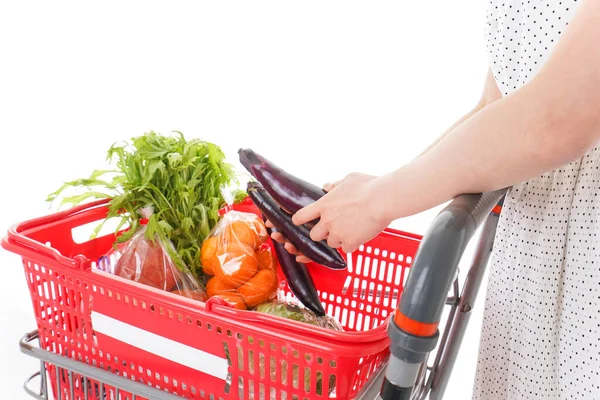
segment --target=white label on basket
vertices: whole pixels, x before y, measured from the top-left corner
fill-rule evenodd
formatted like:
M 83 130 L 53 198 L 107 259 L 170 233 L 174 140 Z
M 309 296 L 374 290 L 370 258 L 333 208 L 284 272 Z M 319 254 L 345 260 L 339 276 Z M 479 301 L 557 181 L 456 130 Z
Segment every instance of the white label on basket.
M 95 331 L 106 335 L 140 349 L 212 376 L 220 379 L 225 380 L 228 374 L 228 364 L 226 359 L 164 337 L 131 325 L 100 313 L 93 311 L 91 316 L 93 327 Z

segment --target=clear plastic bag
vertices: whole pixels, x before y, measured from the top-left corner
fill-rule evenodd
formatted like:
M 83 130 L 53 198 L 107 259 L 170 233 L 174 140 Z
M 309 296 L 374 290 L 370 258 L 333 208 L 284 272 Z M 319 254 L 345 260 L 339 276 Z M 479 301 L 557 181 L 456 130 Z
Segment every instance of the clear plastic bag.
M 213 229 L 210 235 L 203 243 L 201 250 L 201 262 L 204 272 L 209 278 L 206 285 L 207 297 L 217 296 L 238 309 L 251 309 L 275 297 L 277 288 L 277 264 L 268 241 L 267 229 L 263 222 L 256 214 L 237 211 L 228 211 Z
M 114 275 L 199 301 L 205 301 L 207 297 L 205 291 L 200 284 L 189 271 L 178 268 L 173 259 L 177 254 L 171 242 L 156 235 L 152 240 L 146 237 L 147 226 L 143 225 L 128 241 L 120 244 L 102 257 L 98 264 L 98 268 Z M 152 213 L 152 208 L 144 208 L 142 214 L 144 219 L 149 218 Z

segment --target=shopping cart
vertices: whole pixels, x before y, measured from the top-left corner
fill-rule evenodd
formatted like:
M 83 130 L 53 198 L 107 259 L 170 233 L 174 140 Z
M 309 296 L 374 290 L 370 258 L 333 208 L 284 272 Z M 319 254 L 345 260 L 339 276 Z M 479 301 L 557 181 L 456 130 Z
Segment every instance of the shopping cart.
M 348 256 L 349 269 L 342 272 L 309 265 L 327 313 L 339 319 L 347 330 L 343 333 L 310 328 L 302 324 L 249 311 L 240 312 L 217 302 L 199 303 L 97 271 L 95 263 L 114 241 L 114 234 L 81 243 L 73 241 L 72 230 L 106 217 L 106 203 L 97 202 L 15 225 L 2 242 L 2 246 L 22 257 L 38 327 L 20 340 L 22 353 L 40 360 L 40 369 L 25 382 L 25 391 L 37 399 L 183 399 L 280 399 L 289 400 L 328 399 L 442 399 L 490 256 L 504 190 L 482 194 L 460 196 L 440 212 L 424 237 L 389 229 Z M 482 230 L 473 260 L 461 291 L 457 266 L 468 243 L 481 225 Z M 244 204 L 238 210 L 256 212 L 252 205 Z M 35 380 L 39 380 L 39 389 L 32 389 Z

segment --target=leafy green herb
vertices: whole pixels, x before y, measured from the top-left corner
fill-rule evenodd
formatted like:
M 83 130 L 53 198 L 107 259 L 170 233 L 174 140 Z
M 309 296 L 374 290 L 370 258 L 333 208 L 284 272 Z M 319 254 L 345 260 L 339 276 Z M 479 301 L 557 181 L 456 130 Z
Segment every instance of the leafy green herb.
M 220 147 L 212 143 L 196 139 L 187 141 L 181 131 L 172 136 L 164 136 L 152 131 L 141 136 L 135 137 L 128 143 L 116 143 L 108 150 L 107 161 L 116 164 L 114 170 L 95 170 L 87 179 L 79 179 L 68 182 L 46 199 L 51 202 L 58 198 L 66 189 L 75 187 L 87 189 L 84 193 L 63 198 L 61 205 L 76 205 L 91 199 L 110 198 L 108 217 L 95 229 L 96 236 L 107 219 L 121 218 L 117 231 L 127 224 L 131 228 L 117 238 L 117 243 L 128 241 L 140 227 L 140 210 L 148 206 L 152 207 L 153 212 L 148 221 L 145 237 L 150 240 L 157 238 L 171 240 L 178 254 L 171 254 L 174 262 L 182 270 L 189 270 L 197 276 L 201 273 L 199 254 L 202 243 L 219 220 L 218 210 L 228 203 L 222 191 L 238 183 L 233 167 L 225 161 L 225 156 Z M 234 190 L 231 200 L 236 202 L 247 196 L 242 190 Z

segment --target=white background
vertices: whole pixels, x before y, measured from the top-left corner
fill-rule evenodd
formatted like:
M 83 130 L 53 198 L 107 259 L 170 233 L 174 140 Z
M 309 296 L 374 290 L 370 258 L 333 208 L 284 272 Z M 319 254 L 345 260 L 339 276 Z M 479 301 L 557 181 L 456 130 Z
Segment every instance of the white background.
M 342 177 L 350 171 L 382 174 L 408 162 L 478 101 L 488 63 L 483 34 L 485 3 L 479 0 L 379 1 L 304 1 L 300 2 L 268 1 L 172 2 L 2 2 L 0 6 L 0 160 L 0 234 L 5 234 L 8 225 L 52 212 L 44 198 L 67 180 L 87 176 L 94 168 L 103 168 L 106 151 L 113 142 L 153 130 L 165 133 L 179 129 L 190 138 L 198 137 L 220 144 L 234 164 L 238 147 L 251 147 L 294 174 L 318 184 Z M 0 259 L 0 398 L 26 399 L 21 383 L 38 365 L 18 352 L 18 337 L 36 326 L 19 257 L 2 249 Z M 469 399 L 475 370 L 484 293 L 483 287 L 446 398 Z M 417 233 L 424 233 L 439 208 L 394 223 L 395 227 Z

